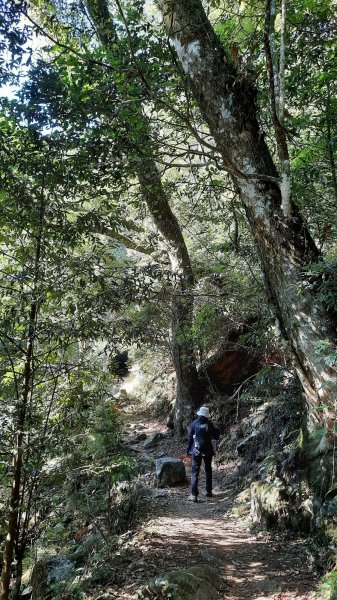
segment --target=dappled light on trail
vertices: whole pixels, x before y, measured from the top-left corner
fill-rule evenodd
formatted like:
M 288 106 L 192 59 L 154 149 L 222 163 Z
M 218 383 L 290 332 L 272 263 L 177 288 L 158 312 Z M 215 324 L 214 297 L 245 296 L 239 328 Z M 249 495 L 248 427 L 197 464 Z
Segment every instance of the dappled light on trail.
M 264 532 L 252 532 L 248 504 L 243 515 L 236 515 L 233 506 L 235 496 L 232 486 L 236 474 L 234 464 L 214 466 L 214 498 L 206 498 L 204 490 L 205 485 L 204 472 L 200 478 L 200 494 L 197 503 L 188 502 L 190 471 L 187 467 L 187 484 L 177 487 L 154 489 L 155 501 L 154 513 L 151 518 L 136 535 L 139 545 L 139 558 L 135 564 L 138 568 L 129 570 L 124 586 L 114 589 L 122 600 L 132 600 L 142 585 L 146 584 L 158 575 L 199 565 L 210 566 L 221 578 L 222 585 L 218 591 L 218 599 L 226 600 L 314 600 L 317 578 L 310 561 L 308 544 L 305 539 Z M 147 450 L 153 459 L 164 456 L 177 457 L 183 453 L 185 442 L 178 442 L 172 437 L 164 437 L 157 446 Z M 144 431 L 153 432 L 155 424 L 153 417 L 147 420 L 143 412 L 142 423 L 146 425 Z M 148 485 L 155 485 L 152 477 Z M 130 430 L 130 418 L 128 414 L 128 427 Z

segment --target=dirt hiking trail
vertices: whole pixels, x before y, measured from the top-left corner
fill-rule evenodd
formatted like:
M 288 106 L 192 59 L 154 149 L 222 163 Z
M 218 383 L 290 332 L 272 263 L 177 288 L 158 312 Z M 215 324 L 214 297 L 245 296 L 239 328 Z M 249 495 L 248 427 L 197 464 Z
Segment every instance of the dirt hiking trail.
M 151 518 L 137 534 L 134 549 L 137 558 L 131 564 L 124 583 L 113 591 L 120 600 L 130 600 L 141 586 L 158 574 L 197 565 L 208 565 L 217 571 L 222 578 L 223 584 L 218 594 L 219 599 L 234 600 L 308 600 L 316 598 L 317 576 L 311 563 L 308 542 L 304 539 L 280 535 L 274 535 L 264 532 L 252 533 L 248 512 L 248 502 L 244 516 L 235 517 L 231 511 L 233 500 L 233 483 L 235 479 L 235 465 L 221 465 L 213 469 L 214 483 L 214 498 L 205 498 L 203 466 L 199 486 L 199 503 L 188 502 L 189 483 L 182 487 L 168 488 L 155 491 L 154 511 Z M 127 416 L 125 433 L 131 440 L 135 432 L 140 430 L 148 435 L 158 431 L 165 432 L 165 427 L 151 418 L 131 413 Z M 176 457 L 186 452 L 186 444 L 178 442 L 172 437 L 164 437 L 156 447 L 146 450 L 147 455 L 156 458 L 167 456 Z M 136 459 L 144 454 L 142 441 L 133 446 Z M 150 487 L 154 486 L 154 472 L 146 476 Z M 188 483 L 191 471 L 187 466 Z

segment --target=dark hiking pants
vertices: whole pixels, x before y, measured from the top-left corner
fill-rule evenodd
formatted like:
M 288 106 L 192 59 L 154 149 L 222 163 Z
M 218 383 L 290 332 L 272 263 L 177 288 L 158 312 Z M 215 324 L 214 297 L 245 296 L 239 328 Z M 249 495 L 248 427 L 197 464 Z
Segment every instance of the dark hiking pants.
M 206 494 L 212 494 L 212 456 L 202 456 L 201 454 L 197 455 L 192 454 L 192 467 L 191 488 L 191 492 L 193 496 L 198 496 L 198 482 L 201 464 L 203 459 L 204 464 L 206 479 Z

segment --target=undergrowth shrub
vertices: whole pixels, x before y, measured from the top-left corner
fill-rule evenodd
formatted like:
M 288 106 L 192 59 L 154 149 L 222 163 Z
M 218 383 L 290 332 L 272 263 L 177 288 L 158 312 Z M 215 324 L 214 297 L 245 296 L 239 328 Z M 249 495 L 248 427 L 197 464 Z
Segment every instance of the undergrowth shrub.
M 319 587 L 317 595 L 317 600 L 337 600 L 337 571 L 332 571 L 334 572 L 327 573 L 323 578 Z
M 130 483 L 124 483 L 117 485 L 115 489 L 112 491 L 113 497 L 113 502 L 112 527 L 114 533 L 119 534 L 133 528 L 144 516 L 148 510 L 151 497 L 151 493 L 149 489 L 145 488 L 140 481 L 137 480 Z
M 218 456 L 220 460 L 234 459 L 238 460 L 236 478 L 240 481 L 242 490 L 253 478 L 267 478 L 273 475 L 278 464 L 290 454 L 298 439 L 303 400 L 296 380 L 285 370 L 279 367 L 267 367 L 262 368 L 257 374 L 241 391 L 239 399 L 234 397 L 231 401 L 238 403 L 235 417 L 233 413 L 233 407 L 229 406 L 230 416 L 225 435 L 221 439 Z M 226 411 L 225 399 L 222 405 Z
M 68 500 L 68 505 L 71 511 L 75 510 L 77 515 L 77 520 L 80 519 L 83 524 L 96 523 L 105 530 L 109 532 L 114 532 L 116 519 L 115 512 L 118 513 L 119 509 L 118 507 L 121 502 L 120 495 L 115 493 L 120 482 L 129 481 L 128 486 L 128 492 L 133 498 L 133 494 L 130 491 L 133 485 L 131 482 L 136 472 L 135 465 L 132 459 L 124 455 L 116 455 L 108 461 L 108 464 L 96 464 L 90 465 L 86 468 L 75 470 L 69 474 L 65 490 Z
M 129 551 L 121 545 L 122 535 L 132 531 L 146 516 L 151 506 L 151 492 L 138 480 L 116 484 L 111 490 L 109 514 L 97 512 L 95 518 L 91 517 L 94 528 L 85 527 L 73 533 L 73 543 L 67 547 L 67 556 L 77 568 L 79 575 L 61 583 L 54 583 L 51 590 L 53 600 L 81 600 L 87 598 L 90 590 L 98 585 L 119 584 L 125 579 L 125 566 L 128 562 Z M 77 519 L 76 524 L 78 528 L 79 524 Z M 71 523 L 73 528 L 75 523 Z
M 91 416 L 89 425 L 93 434 L 93 440 L 88 449 L 97 459 L 104 458 L 114 453 L 118 447 L 120 440 L 120 426 L 118 420 L 118 413 L 113 403 L 111 402 L 107 402 L 97 406 Z

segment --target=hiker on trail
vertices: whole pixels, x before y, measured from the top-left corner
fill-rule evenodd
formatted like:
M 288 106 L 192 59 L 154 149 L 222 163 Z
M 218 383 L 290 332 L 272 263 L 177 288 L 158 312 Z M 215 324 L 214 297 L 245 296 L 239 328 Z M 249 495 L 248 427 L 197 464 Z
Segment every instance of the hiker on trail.
M 219 440 L 220 432 L 209 419 L 210 415 L 208 407 L 203 406 L 197 411 L 198 418 L 191 423 L 187 453 L 192 455 L 192 466 L 191 489 L 191 494 L 188 499 L 196 503 L 198 499 L 198 479 L 202 460 L 204 460 L 205 473 L 206 477 L 206 497 L 212 497 L 212 460 L 214 453 L 212 439 Z

